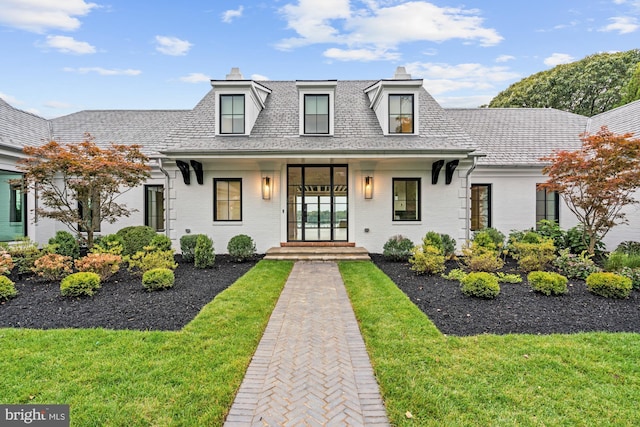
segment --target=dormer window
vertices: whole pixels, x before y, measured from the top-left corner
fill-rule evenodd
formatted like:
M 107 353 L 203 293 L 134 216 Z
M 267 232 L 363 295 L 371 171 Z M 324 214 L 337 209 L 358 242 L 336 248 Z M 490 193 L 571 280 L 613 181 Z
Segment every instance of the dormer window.
M 389 134 L 414 134 L 414 94 L 389 94 Z
M 329 94 L 304 94 L 304 134 L 329 134 Z
M 220 134 L 245 134 L 245 95 L 220 95 Z

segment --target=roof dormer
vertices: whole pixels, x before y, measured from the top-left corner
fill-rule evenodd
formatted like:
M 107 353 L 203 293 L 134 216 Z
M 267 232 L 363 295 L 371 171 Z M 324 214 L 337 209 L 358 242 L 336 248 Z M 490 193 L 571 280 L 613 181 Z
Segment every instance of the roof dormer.
M 299 134 L 309 136 L 330 136 L 334 135 L 335 90 L 338 82 L 334 80 L 324 80 L 322 81 L 296 81 L 296 86 L 298 90 L 299 108 Z
M 271 90 L 252 80 L 245 80 L 238 68 L 232 68 L 225 80 L 212 80 L 211 85 L 215 91 L 216 131 L 216 135 L 249 135 L 256 121 L 259 114 L 265 107 L 265 101 Z
M 419 94 L 423 83 L 423 79 L 412 79 L 410 74 L 406 72 L 405 67 L 398 67 L 393 78 L 379 81 L 365 90 L 370 102 L 370 106 L 374 111 L 385 135 L 419 135 Z

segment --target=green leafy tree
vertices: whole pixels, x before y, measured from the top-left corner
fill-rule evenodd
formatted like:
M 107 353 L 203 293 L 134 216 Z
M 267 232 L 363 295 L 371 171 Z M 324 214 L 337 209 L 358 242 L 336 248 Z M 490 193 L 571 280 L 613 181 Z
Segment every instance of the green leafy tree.
M 640 100 L 640 63 L 638 63 L 632 76 L 626 87 L 623 89 L 623 93 L 621 101 L 618 106 L 621 106 L 627 104 L 636 100 Z
M 554 108 L 587 116 L 592 116 L 620 105 L 622 97 L 640 61 L 640 48 L 624 52 L 614 53 L 601 53 L 588 56 L 581 60 L 567 64 L 561 64 L 551 69 L 537 73 L 513 84 L 496 96 L 489 104 L 490 108 L 508 107 L 523 108 Z
M 23 151 L 27 157 L 18 162 L 18 168 L 24 172 L 24 178 L 27 188 L 36 189 L 40 203 L 35 211 L 38 215 L 59 221 L 84 239 L 90 249 L 93 245 L 94 233 L 99 227 L 101 221 L 113 223 L 120 217 L 130 215 L 132 211 L 123 204 L 117 203 L 117 198 L 127 190 L 143 183 L 149 176 L 148 158 L 140 151 L 137 145 L 128 146 L 112 144 L 110 148 L 104 149 L 97 146 L 92 136 L 87 133 L 82 143 L 60 145 L 55 140 L 38 147 L 25 147 Z
M 639 203 L 633 194 L 640 185 L 640 139 L 633 139 L 631 134 L 614 134 L 604 126 L 595 134 L 586 133 L 581 136 L 582 148 L 575 151 L 559 151 L 541 159 L 551 163 L 542 170 L 550 178 L 541 186 L 550 191 L 557 191 L 577 218 L 584 229 L 584 239 L 590 255 L 595 253 L 596 245 L 614 225 L 626 222 L 624 206 Z

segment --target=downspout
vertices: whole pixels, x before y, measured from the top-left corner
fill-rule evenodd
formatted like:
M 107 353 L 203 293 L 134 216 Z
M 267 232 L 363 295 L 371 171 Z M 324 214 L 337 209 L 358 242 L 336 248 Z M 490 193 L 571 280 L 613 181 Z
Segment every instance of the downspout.
M 471 198 L 470 191 L 470 175 L 475 169 L 477 165 L 477 161 L 478 157 L 476 156 L 472 156 L 473 160 L 473 163 L 469 170 L 466 173 L 465 179 L 466 181 L 466 187 L 465 194 L 466 192 L 465 205 L 465 237 L 466 241 L 470 241 L 470 196 Z
M 159 158 L 158 163 L 160 171 L 165 175 L 165 179 L 166 185 L 165 184 L 167 198 L 166 196 L 165 201 L 165 208 L 164 212 L 165 218 L 165 235 L 170 238 L 170 213 L 169 211 L 170 199 L 169 195 L 170 191 L 170 175 L 163 167 L 161 158 Z

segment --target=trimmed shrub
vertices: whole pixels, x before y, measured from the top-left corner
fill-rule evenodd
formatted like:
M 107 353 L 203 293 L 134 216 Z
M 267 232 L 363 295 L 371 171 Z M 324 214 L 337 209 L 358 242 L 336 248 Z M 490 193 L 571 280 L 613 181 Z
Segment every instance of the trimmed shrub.
M 252 259 L 256 254 L 256 247 L 254 242 L 252 238 L 248 235 L 240 234 L 232 237 L 228 243 L 227 248 L 229 255 L 237 262 L 243 262 Z
M 442 273 L 445 269 L 445 258 L 441 250 L 434 246 L 428 245 L 424 245 L 422 246 L 418 246 L 413 249 L 409 262 L 411 265 L 411 270 L 415 271 L 418 274 L 435 274 Z
M 157 268 L 145 272 L 142 277 L 142 284 L 144 288 L 148 291 L 152 291 L 170 288 L 173 287 L 175 280 L 174 272 L 172 270 L 165 268 Z
M 202 234 L 198 235 L 194 251 L 194 263 L 196 268 L 208 268 L 213 266 L 215 262 L 215 254 L 213 246 L 213 241 L 206 235 Z
M 70 232 L 66 231 L 57 231 L 54 237 L 50 238 L 48 242 L 52 247 L 55 253 L 75 259 L 79 258 L 80 254 L 80 246 L 77 240 Z
M 600 271 L 600 269 L 593 261 L 590 255 L 585 251 L 579 255 L 572 254 L 568 248 L 560 250 L 559 255 L 553 262 L 553 264 L 558 270 L 562 274 L 569 278 L 585 280 L 589 274 Z
M 0 275 L 9 274 L 10 274 L 12 269 L 13 269 L 14 265 L 11 254 L 9 253 L 5 250 L 0 250 Z
M 518 262 L 518 266 L 521 271 L 526 272 L 540 270 L 544 270 L 548 264 L 552 262 L 556 257 L 555 253 L 556 249 L 551 238 L 544 238 L 534 233 L 526 233 L 522 241 L 516 241 L 511 243 L 511 247 L 513 251 L 512 255 Z
M 568 279 L 565 277 L 557 273 L 540 271 L 532 271 L 527 275 L 527 279 L 530 285 L 535 291 L 540 292 L 546 295 L 561 295 L 567 293 L 567 285 Z
M 485 272 L 472 272 L 461 280 L 461 289 L 463 294 L 472 297 L 491 299 L 496 297 L 500 292 L 500 287 L 498 279 L 495 275 Z
M 110 253 L 90 253 L 84 257 L 77 259 L 74 263 L 76 269 L 81 272 L 92 272 L 98 274 L 102 281 L 106 281 L 113 275 L 118 272 L 122 261 L 122 256 Z
M 597 272 L 589 275 L 586 280 L 586 284 L 589 291 L 597 295 L 609 298 L 628 298 L 632 289 L 632 282 L 629 278 L 610 272 Z
M 383 247 L 383 256 L 388 260 L 398 262 L 403 262 L 408 260 L 411 255 L 414 246 L 413 242 L 409 239 L 401 235 L 395 235 L 386 242 Z
M 151 241 L 149 245 L 151 251 L 173 251 L 171 239 L 167 236 L 163 234 L 156 234 Z
M 0 275 L 0 301 L 4 301 L 15 297 L 18 293 L 15 288 L 14 283 L 8 277 Z
M 198 236 L 201 234 L 188 234 L 190 235 L 185 235 L 180 238 L 180 243 L 182 258 L 185 262 L 194 262 L 195 248 Z
M 34 266 L 32 267 L 32 271 L 41 277 L 49 281 L 57 281 L 72 273 L 72 258 L 68 256 L 60 255 L 56 253 L 50 253 L 42 256 L 34 261 Z
M 123 255 L 133 255 L 143 250 L 145 246 L 149 246 L 152 240 L 157 234 L 155 230 L 148 226 L 130 226 L 119 230 L 116 234 L 120 235 L 123 239 Z
M 90 272 L 78 272 L 65 277 L 62 281 L 60 287 L 61 294 L 64 296 L 69 296 L 73 297 L 82 295 L 91 296 L 100 288 L 100 278 L 98 274 Z
M 117 255 L 122 255 L 124 250 L 124 240 L 122 236 L 117 234 L 110 234 L 96 240 L 93 247 L 91 251 L 93 253 L 107 253 Z
M 165 268 L 173 270 L 179 265 L 175 261 L 173 251 L 169 250 L 170 251 L 138 251 L 135 255 L 125 258 L 129 266 L 129 271 L 135 274 L 142 274 L 147 271 L 158 268 Z

